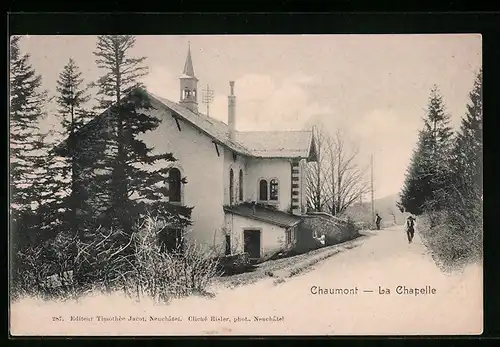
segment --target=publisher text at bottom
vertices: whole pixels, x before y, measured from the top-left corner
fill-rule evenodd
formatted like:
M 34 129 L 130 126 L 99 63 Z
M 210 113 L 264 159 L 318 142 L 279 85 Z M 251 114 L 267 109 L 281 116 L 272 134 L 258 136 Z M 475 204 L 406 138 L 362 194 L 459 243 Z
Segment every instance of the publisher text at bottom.
M 225 322 L 229 323 L 252 322 L 284 322 L 284 316 L 264 316 L 254 315 L 252 316 L 238 316 L 234 317 L 224 316 L 189 316 L 188 319 L 189 322 Z

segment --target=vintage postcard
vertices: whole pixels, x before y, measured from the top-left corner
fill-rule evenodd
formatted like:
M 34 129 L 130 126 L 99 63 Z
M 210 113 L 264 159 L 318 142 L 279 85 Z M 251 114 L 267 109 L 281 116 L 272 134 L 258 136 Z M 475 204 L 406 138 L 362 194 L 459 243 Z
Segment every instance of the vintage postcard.
M 479 34 L 441 35 L 256 35 L 144 36 L 136 35 L 58 36 L 11 36 L 10 41 L 10 311 L 11 336 L 349 335 L 477 335 L 483 332 L 482 40 Z

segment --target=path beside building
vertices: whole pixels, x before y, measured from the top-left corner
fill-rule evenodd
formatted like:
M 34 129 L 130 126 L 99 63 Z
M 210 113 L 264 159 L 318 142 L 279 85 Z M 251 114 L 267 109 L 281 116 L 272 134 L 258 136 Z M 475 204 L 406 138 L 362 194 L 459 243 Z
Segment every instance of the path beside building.
M 482 333 L 482 268 L 474 265 L 461 274 L 446 274 L 441 272 L 432 259 L 417 233 L 413 243 L 409 245 L 402 227 L 398 226 L 384 230 L 373 236 L 365 238 L 361 246 L 337 254 L 315 265 L 313 270 L 289 279 L 278 285 L 271 279 L 231 290 L 221 289 L 214 299 L 189 298 L 171 304 L 173 309 L 200 315 L 249 316 L 252 320 L 254 315 L 283 317 L 283 322 L 250 322 L 246 324 L 231 323 L 224 326 L 216 322 L 197 327 L 206 333 L 263 334 L 327 334 L 340 335 L 363 334 L 459 334 Z M 418 288 L 436 294 L 400 295 L 396 293 L 397 286 L 404 286 L 408 289 Z M 326 291 L 330 288 L 357 294 L 318 294 L 321 290 Z
M 174 301 L 168 305 L 156 305 L 146 302 L 132 303 L 117 296 L 88 298 L 78 303 L 64 303 L 48 305 L 27 302 L 17 307 L 15 316 L 23 317 L 23 331 L 48 335 L 72 334 L 85 335 L 128 335 L 132 336 L 163 335 L 377 335 L 478 334 L 482 332 L 482 267 L 473 265 L 463 273 L 443 274 L 434 263 L 417 233 L 414 242 L 409 245 L 402 227 L 393 227 L 364 238 L 361 245 L 334 255 L 314 265 L 313 269 L 288 279 L 284 282 L 276 285 L 273 277 L 232 289 L 218 285 L 215 298 L 191 297 Z M 69 321 L 70 316 L 88 317 L 97 315 L 110 316 L 121 316 L 126 321 L 102 323 Z M 401 296 L 396 291 L 399 286 L 404 286 L 406 290 L 419 289 L 420 294 L 410 293 Z M 65 317 L 63 322 L 52 322 L 53 316 Z M 129 320 L 130 315 L 142 320 Z
M 312 265 L 331 257 L 339 253 L 359 246 L 363 244 L 365 238 L 370 236 L 370 231 L 352 240 L 347 241 L 340 244 L 324 247 L 305 253 L 289 257 L 265 261 L 255 266 L 255 268 L 243 273 L 230 276 L 221 277 L 215 280 L 215 287 L 210 290 L 217 292 L 221 290 L 220 285 L 231 288 L 243 285 L 247 285 L 273 277 L 275 282 L 283 280 L 289 277 L 294 276 L 302 272 L 311 270 Z

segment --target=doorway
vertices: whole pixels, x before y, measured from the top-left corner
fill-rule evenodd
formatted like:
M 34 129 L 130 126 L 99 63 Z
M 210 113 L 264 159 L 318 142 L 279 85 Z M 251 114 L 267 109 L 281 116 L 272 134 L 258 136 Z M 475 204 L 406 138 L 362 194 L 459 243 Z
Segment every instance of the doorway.
M 261 241 L 260 243 L 261 235 L 261 231 L 257 229 L 255 230 L 244 230 L 244 252 L 248 253 L 250 258 L 256 259 L 260 258 L 261 254 L 260 255 Z

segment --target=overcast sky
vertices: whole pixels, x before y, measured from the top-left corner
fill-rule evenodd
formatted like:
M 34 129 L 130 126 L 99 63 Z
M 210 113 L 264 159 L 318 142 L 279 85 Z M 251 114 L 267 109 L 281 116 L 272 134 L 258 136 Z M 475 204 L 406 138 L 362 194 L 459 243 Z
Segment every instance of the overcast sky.
M 208 84 L 214 91 L 215 98 L 210 108 L 210 115 L 227 122 L 227 98 L 230 79 L 235 81 L 237 130 L 299 130 L 319 121 L 331 132 L 342 127 L 350 141 L 360 147 L 359 164 L 369 164 L 370 153 L 374 154 L 375 198 L 399 192 L 404 181 L 404 175 L 416 142 L 417 131 L 421 128 L 430 89 L 434 83 L 440 88 L 453 123 L 456 127 L 465 113 L 469 93 L 482 60 L 481 35 L 301 35 L 221 36 L 138 36 L 134 54 L 146 57 L 150 73 L 144 81 L 150 91 L 173 101 L 179 101 L 179 78 L 181 74 L 190 40 L 195 73 L 200 81 L 199 92 Z M 100 75 L 92 53 L 96 43 L 96 36 L 27 36 L 21 40 L 21 49 L 31 55 L 32 66 L 43 76 L 43 85 L 53 96 L 58 75 L 71 56 L 76 61 L 89 83 Z M 45 121 L 47 128 L 56 121 L 51 116 Z M 200 102 L 199 109 L 206 113 L 206 106 Z

